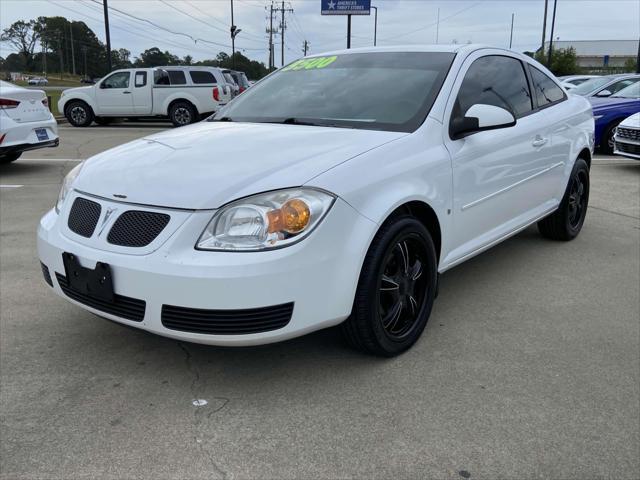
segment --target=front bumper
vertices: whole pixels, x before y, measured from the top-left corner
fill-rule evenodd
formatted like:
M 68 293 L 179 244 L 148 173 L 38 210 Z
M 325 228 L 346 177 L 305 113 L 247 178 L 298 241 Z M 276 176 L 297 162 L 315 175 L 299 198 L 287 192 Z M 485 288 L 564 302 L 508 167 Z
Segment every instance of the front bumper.
M 254 345 L 280 341 L 340 323 L 350 315 L 361 266 L 369 244 L 377 228 L 376 224 L 362 216 L 341 199 L 337 200 L 323 222 L 303 241 L 285 248 L 261 252 L 212 252 L 195 250 L 194 244 L 212 215 L 212 211 L 189 212 L 186 219 L 156 248 L 141 255 L 95 248 L 85 239 L 76 239 L 68 233 L 66 221 L 72 199 L 68 199 L 60 215 L 52 210 L 41 219 L 38 230 L 38 252 L 40 260 L 50 273 L 52 287 L 57 294 L 91 312 L 109 319 L 171 338 L 212 345 Z M 214 335 L 174 330 L 164 326 L 162 316 L 163 305 L 209 310 L 230 310 L 261 309 L 290 303 L 294 305 L 290 320 L 284 327 L 259 333 Z M 64 293 L 58 277 L 66 274 L 62 257 L 63 252 L 73 253 L 84 267 L 94 268 L 97 261 L 110 264 L 115 294 L 147 302 L 142 321 L 128 320 L 72 299 Z M 111 202 L 101 199 L 105 207 Z
M 627 139 L 621 139 L 614 135 L 614 154 L 634 159 L 640 159 L 640 142 L 635 142 L 631 140 Z

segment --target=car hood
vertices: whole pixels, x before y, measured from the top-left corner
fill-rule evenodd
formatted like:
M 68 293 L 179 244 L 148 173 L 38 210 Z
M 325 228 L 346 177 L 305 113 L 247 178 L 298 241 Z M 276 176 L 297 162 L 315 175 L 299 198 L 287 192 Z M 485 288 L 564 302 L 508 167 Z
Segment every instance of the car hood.
M 206 122 L 171 130 L 128 143 L 106 151 L 87 160 L 73 185 L 76 190 L 107 198 L 126 198 L 126 202 L 167 207 L 191 209 L 215 209 L 232 200 L 260 192 L 301 185 L 336 165 L 367 151 L 406 135 L 405 133 L 309 126 L 273 124 Z
M 95 88 L 95 86 L 93 85 L 88 85 L 90 86 L 86 86 L 69 88 L 62 90 L 62 97 L 71 93 L 87 92 L 87 93 Z
M 622 98 L 615 98 L 611 97 L 603 98 L 592 97 L 588 99 L 591 102 L 594 113 L 595 112 L 621 108 L 634 105 L 640 105 L 640 99 Z

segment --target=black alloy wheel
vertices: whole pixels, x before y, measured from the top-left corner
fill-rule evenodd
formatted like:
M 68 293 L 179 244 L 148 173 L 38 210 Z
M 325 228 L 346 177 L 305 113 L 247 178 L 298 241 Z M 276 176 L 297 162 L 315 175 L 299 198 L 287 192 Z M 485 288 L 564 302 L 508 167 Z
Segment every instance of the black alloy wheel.
M 409 214 L 400 214 L 389 219 L 382 225 L 373 240 L 365 258 L 358 283 L 352 313 L 342 326 L 347 341 L 356 348 L 375 355 L 390 357 L 403 353 L 416 342 L 422 333 L 430 315 L 437 287 L 437 255 L 430 233 L 422 223 Z

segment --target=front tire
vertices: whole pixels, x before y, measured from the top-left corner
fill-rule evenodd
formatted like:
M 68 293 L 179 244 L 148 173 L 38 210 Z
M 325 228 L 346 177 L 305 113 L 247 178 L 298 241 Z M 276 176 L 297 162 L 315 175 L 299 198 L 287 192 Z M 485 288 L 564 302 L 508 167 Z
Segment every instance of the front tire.
M 346 338 L 351 345 L 370 354 L 389 357 L 400 354 L 412 346 L 422 334 L 432 309 L 437 285 L 437 259 L 431 235 L 424 225 L 408 214 L 389 219 L 377 233 L 366 256 L 358 284 L 352 313 L 342 326 Z
M 608 155 L 612 155 L 614 150 L 614 138 L 615 130 L 618 125 L 621 121 L 615 121 L 608 126 L 603 135 L 600 143 L 599 149 L 601 153 Z
M 191 103 L 184 101 L 180 101 L 172 104 L 169 110 L 169 117 L 174 126 L 177 127 L 185 126 L 198 121 L 198 114 L 195 108 Z
M 70 124 L 76 127 L 86 127 L 90 126 L 94 118 L 94 113 L 90 106 L 86 103 L 82 101 L 71 101 L 65 108 L 65 116 Z
M 22 152 L 18 152 L 14 153 L 11 153 L 3 155 L 0 155 L 0 164 L 7 164 L 12 162 L 16 160 L 21 156 Z
M 584 159 L 579 158 L 574 165 L 565 193 L 558 209 L 551 215 L 541 220 L 537 223 L 538 229 L 542 236 L 553 240 L 566 241 L 573 240 L 581 231 L 586 215 L 588 204 L 590 184 L 589 167 Z

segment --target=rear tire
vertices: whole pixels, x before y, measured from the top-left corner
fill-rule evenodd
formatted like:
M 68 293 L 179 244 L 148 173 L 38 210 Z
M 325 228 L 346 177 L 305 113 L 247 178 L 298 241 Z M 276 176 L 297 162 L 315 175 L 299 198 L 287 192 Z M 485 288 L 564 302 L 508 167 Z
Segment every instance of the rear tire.
M 88 127 L 92 122 L 94 118 L 94 114 L 90 106 L 85 102 L 77 100 L 78 101 L 71 101 L 65 108 L 65 116 L 70 124 L 76 127 Z
M 579 158 L 574 165 L 565 193 L 558 209 L 551 215 L 541 220 L 537 223 L 538 229 L 542 236 L 553 240 L 566 241 L 572 240 L 580 233 L 586 216 L 588 204 L 590 183 L 589 176 L 589 167 L 584 159 Z
M 175 127 L 180 127 L 194 123 L 199 120 L 198 113 L 193 105 L 186 101 L 179 101 L 171 104 L 169 111 L 169 118 Z
M 0 156 L 0 164 L 7 164 L 12 162 L 16 160 L 21 156 L 22 152 L 18 152 L 16 153 L 12 153 L 1 155 Z
M 423 224 L 410 215 L 403 215 L 388 220 L 377 233 L 365 258 L 358 284 L 352 314 L 342 325 L 343 332 L 348 342 L 355 348 L 374 355 L 392 357 L 405 351 L 415 343 L 423 332 L 432 309 L 437 285 L 437 263 L 435 249 L 431 236 Z

